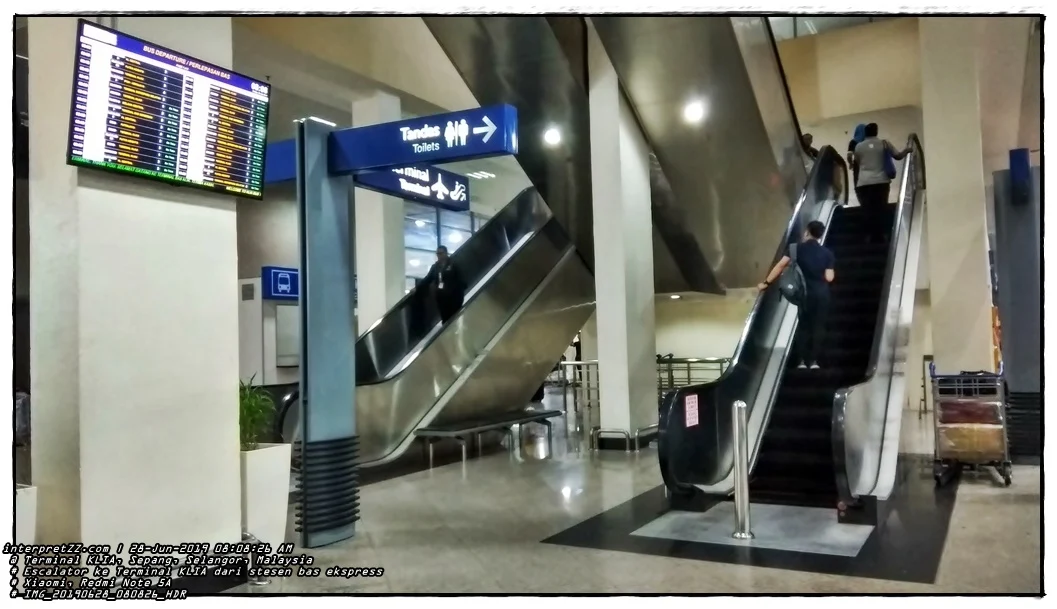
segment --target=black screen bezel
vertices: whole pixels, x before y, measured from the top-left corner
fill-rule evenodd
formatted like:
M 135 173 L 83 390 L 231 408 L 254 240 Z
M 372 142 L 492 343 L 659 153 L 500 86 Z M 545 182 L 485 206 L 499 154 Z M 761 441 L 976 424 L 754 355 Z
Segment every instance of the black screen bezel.
M 74 167 L 95 170 L 110 174 L 137 178 L 156 183 L 176 187 L 184 187 L 205 192 L 259 201 L 263 200 L 264 190 L 266 185 L 264 171 L 267 161 L 268 123 L 270 119 L 272 85 L 249 76 L 138 37 L 83 18 L 78 20 L 76 38 L 74 46 L 73 71 L 71 79 L 71 89 L 66 158 L 66 164 Z M 111 167 L 74 161 L 73 142 L 78 70 L 80 54 L 80 41 L 86 24 L 118 35 L 123 36 L 172 54 L 190 59 L 223 72 L 227 72 L 268 87 L 268 101 L 265 114 L 265 145 L 262 154 L 262 173 L 260 194 L 253 194 L 229 191 L 226 187 L 217 185 L 211 186 L 194 182 L 174 179 L 169 179 Z

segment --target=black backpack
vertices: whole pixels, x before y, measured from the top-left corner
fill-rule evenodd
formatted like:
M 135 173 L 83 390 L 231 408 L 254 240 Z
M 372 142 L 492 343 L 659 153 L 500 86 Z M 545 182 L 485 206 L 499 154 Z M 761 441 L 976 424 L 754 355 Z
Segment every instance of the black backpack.
M 797 244 L 792 244 L 789 248 L 789 254 L 790 262 L 782 272 L 777 281 L 779 289 L 782 295 L 793 305 L 800 306 L 804 303 L 806 296 L 806 282 L 801 270 L 797 263 Z

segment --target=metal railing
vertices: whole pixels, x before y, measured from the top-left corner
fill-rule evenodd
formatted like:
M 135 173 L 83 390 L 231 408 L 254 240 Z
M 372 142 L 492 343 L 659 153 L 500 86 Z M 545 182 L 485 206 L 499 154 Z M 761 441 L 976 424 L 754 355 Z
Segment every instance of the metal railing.
M 729 364 L 729 358 L 676 358 L 671 354 L 657 355 L 656 364 L 658 402 L 670 391 L 682 387 L 715 380 L 724 372 Z M 563 389 L 563 411 L 568 413 L 571 400 L 574 414 L 600 407 L 600 390 L 598 360 L 561 361 L 555 378 L 550 381 Z M 658 422 L 633 430 L 592 428 L 590 435 L 590 448 L 597 451 L 599 436 L 620 436 L 624 438 L 626 452 L 640 451 L 642 437 L 659 427 Z
M 670 354 L 663 356 L 658 355 L 657 360 L 658 386 L 658 399 L 662 398 L 669 391 L 683 387 L 712 381 L 718 378 L 725 370 L 730 361 L 730 358 L 675 358 Z

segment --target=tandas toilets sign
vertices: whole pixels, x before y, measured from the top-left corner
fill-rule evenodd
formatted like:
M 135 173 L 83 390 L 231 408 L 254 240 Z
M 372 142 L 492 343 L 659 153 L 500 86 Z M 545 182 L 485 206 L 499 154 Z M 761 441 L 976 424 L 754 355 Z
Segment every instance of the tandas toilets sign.
M 343 130 L 334 132 L 329 143 L 330 172 L 334 173 L 355 172 L 370 169 L 400 167 L 448 161 L 465 160 L 518 153 L 517 110 L 508 104 L 486 107 Z

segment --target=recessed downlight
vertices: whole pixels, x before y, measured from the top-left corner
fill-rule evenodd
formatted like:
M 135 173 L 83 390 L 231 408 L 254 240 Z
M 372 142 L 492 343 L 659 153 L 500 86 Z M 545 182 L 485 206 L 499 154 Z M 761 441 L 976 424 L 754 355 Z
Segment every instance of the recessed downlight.
M 681 299 L 681 295 L 677 294 L 672 294 L 671 296 L 670 294 L 670 299 L 675 300 Z
M 704 119 L 706 111 L 705 105 L 702 100 L 693 100 L 685 105 L 683 111 L 683 117 L 686 122 L 692 124 L 698 124 Z
M 549 146 L 554 147 L 561 143 L 561 131 L 556 127 L 553 126 L 546 129 L 543 135 L 544 142 Z

